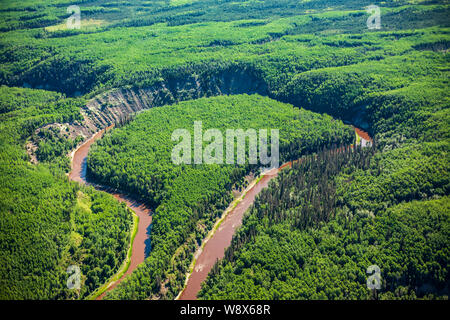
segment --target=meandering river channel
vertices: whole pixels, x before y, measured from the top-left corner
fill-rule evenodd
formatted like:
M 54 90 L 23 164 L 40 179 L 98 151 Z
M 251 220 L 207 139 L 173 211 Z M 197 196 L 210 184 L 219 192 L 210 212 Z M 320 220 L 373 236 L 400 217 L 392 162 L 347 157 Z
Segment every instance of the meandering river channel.
M 279 168 L 264 173 L 257 183 L 252 183 L 243 194 L 240 198 L 234 201 L 227 210 L 217 229 L 209 234 L 195 255 L 195 264 L 193 267 L 192 273 L 188 275 L 184 289 L 177 298 L 181 300 L 194 300 L 201 287 L 201 283 L 205 280 L 209 272 L 217 260 L 223 258 L 225 250 L 231 243 L 232 237 L 237 228 L 241 225 L 244 214 L 248 208 L 252 205 L 256 197 L 262 189 L 266 188 L 271 180 L 276 177 L 281 170 L 291 165 L 291 163 L 287 163 Z M 118 200 L 125 203 L 139 218 L 138 230 L 133 242 L 132 247 L 131 262 L 125 274 L 118 280 L 109 284 L 108 289 L 96 299 L 102 299 L 106 292 L 119 284 L 125 277 L 133 272 L 139 264 L 143 262 L 148 254 L 150 248 L 149 237 L 150 226 L 152 222 L 152 212 L 150 208 L 126 195 L 110 188 L 96 184 L 88 182 L 86 176 L 87 156 L 91 146 L 94 142 L 102 137 L 106 130 L 112 129 L 112 126 L 96 133 L 93 137 L 86 141 L 72 153 L 72 169 L 69 175 L 69 179 L 86 185 L 90 185 L 99 190 L 107 192 L 111 194 Z M 362 146 L 365 146 L 373 141 L 369 135 L 361 129 L 355 128 L 356 134 L 360 137 Z
M 106 130 L 110 130 L 111 126 L 106 129 L 100 131 L 84 143 L 72 153 L 72 169 L 69 175 L 69 179 L 83 184 L 92 186 L 99 190 L 107 192 L 111 194 L 118 200 L 125 203 L 139 218 L 138 229 L 132 245 L 131 262 L 126 272 L 119 280 L 112 282 L 104 293 L 97 298 L 102 299 L 106 292 L 116 286 L 140 264 L 144 261 L 150 249 L 149 236 L 149 231 L 152 220 L 152 211 L 146 205 L 135 200 L 125 194 L 117 192 L 116 190 L 96 184 L 88 182 L 86 177 L 87 157 L 91 146 L 94 142 L 102 137 Z

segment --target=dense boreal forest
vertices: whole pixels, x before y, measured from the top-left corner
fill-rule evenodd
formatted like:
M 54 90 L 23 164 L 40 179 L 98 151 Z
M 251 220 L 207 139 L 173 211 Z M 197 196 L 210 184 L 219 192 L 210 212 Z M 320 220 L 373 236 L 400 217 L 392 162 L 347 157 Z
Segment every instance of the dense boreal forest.
M 60 153 L 59 144 L 69 144 L 73 145 L 74 141 L 62 137 L 58 140 L 43 140 L 47 145 L 45 150 L 54 150 L 52 158 L 40 157 L 41 162 L 36 165 L 29 164 L 29 159 L 24 147 L 26 140 L 31 138 L 37 128 L 48 123 L 57 122 L 61 123 L 80 120 L 79 106 L 82 101 L 67 99 L 61 94 L 48 91 L 16 88 L 12 89 L 2 86 L 0 90 L 0 104 L 4 110 L 0 115 L 0 143 L 1 147 L 0 170 L 0 230 L 0 256 L 1 262 L 0 299 L 68 299 L 85 298 L 116 272 L 123 263 L 129 245 L 132 216 L 128 209 L 114 200 L 112 196 L 69 182 L 66 176 L 69 160 L 65 153 Z M 70 265 L 79 266 L 81 273 L 81 290 L 69 290 L 66 284 L 70 275 L 66 271 Z
M 323 150 L 316 155 L 306 157 L 281 173 L 278 179 L 262 192 L 244 219 L 243 226 L 234 237 L 232 245 L 226 251 L 224 260 L 214 266 L 200 294 L 201 299 L 386 299 L 447 298 L 449 281 L 447 266 L 449 260 L 448 239 L 450 235 L 449 222 L 449 199 L 446 193 L 446 183 L 440 176 L 447 163 L 429 163 L 429 159 L 423 159 L 427 170 L 414 172 L 414 176 L 402 175 L 399 167 L 386 170 L 388 158 L 375 153 L 375 147 L 364 151 L 361 147 L 336 150 Z M 367 275 L 366 271 L 370 265 L 377 265 L 381 270 L 381 288 L 377 294 L 366 288 Z M 384 194 L 373 193 L 373 187 L 368 190 L 367 181 L 383 190 Z M 386 180 L 396 177 L 396 181 Z
M 173 145 L 167 135 L 172 126 L 182 125 L 189 129 L 193 120 L 202 120 L 209 127 L 264 127 L 268 124 L 281 125 L 282 160 L 313 154 L 286 171 L 260 197 L 246 217 L 224 259 L 215 266 L 201 291 L 200 298 L 304 299 L 447 298 L 449 278 L 449 80 L 449 1 L 399 1 L 197 0 L 134 1 L 80 0 L 81 29 L 66 29 L 70 0 L 3 0 L 0 6 L 0 299 L 83 299 L 108 280 L 123 263 L 130 240 L 132 213 L 107 194 L 68 181 L 71 150 L 88 136 L 72 129 L 84 126 L 90 99 L 124 88 L 136 96 L 144 89 L 163 92 L 151 105 L 175 104 L 146 111 L 131 121 L 107 120 L 121 124 L 96 145 L 89 159 L 90 176 L 109 186 L 122 189 L 154 206 L 151 255 L 134 273 L 106 296 L 112 299 L 174 298 L 180 289 L 195 248 L 232 198 L 231 189 L 245 186 L 243 177 L 254 168 L 250 166 L 222 167 L 169 166 L 165 157 Z M 303 109 L 328 115 L 367 130 L 376 141 L 374 148 L 334 151 L 332 144 L 351 143 L 349 132 L 339 121 Z M 381 268 L 383 285 L 376 295 L 365 287 L 367 266 L 375 264 Z M 67 290 L 67 266 L 78 265 L 83 273 L 81 291 Z M 381 6 L 381 29 L 368 30 L 366 5 Z M 246 93 L 258 95 L 205 98 L 213 95 Z M 269 120 L 260 111 L 280 112 Z M 99 111 L 115 110 L 111 104 L 104 103 Z M 236 120 L 233 124 L 225 122 L 228 116 Z M 168 117 L 174 111 L 180 118 Z
M 183 287 L 185 277 L 196 249 L 233 199 L 231 190 L 242 191 L 248 182 L 244 178 L 251 173 L 257 174 L 262 163 L 248 164 L 249 140 L 246 146 L 246 164 L 238 166 L 236 153 L 232 165 L 225 164 L 227 149 L 226 129 L 254 129 L 261 139 L 259 129 L 265 129 L 269 132 L 275 127 L 279 132 L 279 150 L 281 163 L 297 158 L 319 148 L 351 144 L 355 138 L 354 130 L 326 115 L 321 115 L 256 95 L 235 95 L 187 101 L 171 106 L 157 107 L 138 115 L 133 122 L 108 134 L 93 147 L 88 156 L 88 174 L 95 181 L 129 192 L 155 208 L 150 238 L 152 250 L 145 263 L 134 272 L 133 276 L 124 280 L 113 293 L 107 293 L 109 298 L 127 298 L 159 296 L 162 291 L 165 298 L 174 298 Z M 218 129 L 223 135 L 221 152 L 224 164 L 173 164 L 170 151 L 179 143 L 171 140 L 172 132 L 177 128 L 189 129 L 191 135 L 192 163 L 194 155 L 194 121 L 202 120 L 202 135 L 209 129 Z M 209 143 L 203 137 L 204 154 Z M 267 136 L 269 144 L 267 148 L 270 153 L 272 137 Z M 138 285 L 138 290 L 128 290 Z

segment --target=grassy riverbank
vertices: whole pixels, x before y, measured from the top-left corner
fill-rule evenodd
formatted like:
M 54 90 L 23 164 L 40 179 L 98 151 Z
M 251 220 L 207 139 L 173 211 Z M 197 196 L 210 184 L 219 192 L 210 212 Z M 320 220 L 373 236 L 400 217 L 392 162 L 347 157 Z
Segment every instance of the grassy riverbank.
M 136 236 L 138 230 L 139 222 L 139 218 L 130 208 L 129 210 L 133 215 L 133 223 L 131 231 L 130 244 L 128 249 L 126 258 L 117 273 L 113 276 L 103 285 L 96 290 L 90 295 L 85 300 L 95 300 L 105 292 L 112 285 L 117 281 L 121 279 L 128 270 L 131 262 L 132 251 L 134 240 Z

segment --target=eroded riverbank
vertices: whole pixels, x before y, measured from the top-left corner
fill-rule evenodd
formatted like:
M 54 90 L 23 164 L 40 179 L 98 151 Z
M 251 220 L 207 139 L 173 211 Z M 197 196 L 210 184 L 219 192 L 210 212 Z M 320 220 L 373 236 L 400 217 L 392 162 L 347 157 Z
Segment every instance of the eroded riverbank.
M 208 274 L 216 262 L 224 257 L 225 249 L 230 246 L 233 235 L 242 223 L 243 216 L 253 203 L 257 195 L 268 186 L 270 181 L 277 176 L 280 171 L 292 164 L 287 163 L 277 169 L 273 169 L 265 173 L 251 184 L 239 198 L 232 202 L 222 217 L 204 240 L 202 245 L 195 254 L 192 271 L 188 276 L 184 289 L 177 298 L 181 300 L 194 300 L 201 288 L 201 283 L 207 278 Z M 72 153 L 72 169 L 69 175 L 70 180 L 94 187 L 98 190 L 110 193 L 118 200 L 125 203 L 139 218 L 138 229 L 132 245 L 131 260 L 125 273 L 117 280 L 110 282 L 107 287 L 96 299 L 102 299 L 107 291 L 115 287 L 140 264 L 144 261 L 150 249 L 149 237 L 150 227 L 152 222 L 151 209 L 128 196 L 110 188 L 88 182 L 86 175 L 86 166 L 87 156 L 93 143 L 102 137 L 104 133 L 112 127 L 112 125 L 94 135 Z M 355 132 L 360 142 L 363 147 L 372 143 L 370 136 L 362 130 L 355 128 Z
M 201 284 L 207 277 L 217 260 L 221 260 L 224 256 L 226 248 L 230 246 L 233 235 L 242 223 L 243 216 L 253 203 L 256 197 L 262 190 L 268 186 L 270 181 L 278 176 L 279 172 L 285 168 L 291 166 L 293 162 L 289 162 L 278 168 L 265 173 L 257 183 L 251 184 L 241 198 L 237 200 L 238 204 L 234 207 L 235 202 L 225 211 L 225 215 L 218 228 L 214 233 L 205 239 L 203 243 L 194 256 L 193 269 L 189 275 L 184 288 L 177 298 L 180 300 L 193 300 L 197 299 L 197 295 L 201 288 Z M 355 132 L 359 138 L 360 142 L 363 147 L 371 145 L 374 142 L 368 133 L 356 127 Z
M 193 270 L 188 279 L 185 288 L 177 299 L 184 300 L 194 300 L 201 288 L 201 284 L 206 278 L 209 272 L 217 260 L 223 259 L 225 250 L 231 243 L 232 238 L 237 228 L 241 225 L 244 214 L 253 203 L 256 197 L 262 189 L 266 188 L 271 180 L 278 175 L 279 169 L 274 169 L 264 174 L 258 182 L 250 185 L 238 201 L 237 205 L 233 208 L 236 202 L 233 202 L 226 212 L 226 216 L 217 229 L 197 252 L 195 256 L 196 261 Z

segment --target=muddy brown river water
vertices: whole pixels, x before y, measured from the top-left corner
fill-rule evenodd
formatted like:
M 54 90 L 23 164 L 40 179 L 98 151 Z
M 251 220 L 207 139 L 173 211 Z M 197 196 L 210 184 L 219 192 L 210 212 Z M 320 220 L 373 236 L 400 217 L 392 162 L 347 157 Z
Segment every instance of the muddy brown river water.
M 238 227 L 241 225 L 244 214 L 253 203 L 256 197 L 263 189 L 267 187 L 270 181 L 278 175 L 279 169 L 273 169 L 265 174 L 258 183 L 249 190 L 235 208 L 230 211 L 211 238 L 207 241 L 203 248 L 197 256 L 196 264 L 184 290 L 179 297 L 180 300 L 195 300 L 197 295 L 201 288 L 201 284 L 206 278 L 216 261 L 222 259 L 226 248 L 230 246 L 233 235 Z
M 69 179 L 86 185 L 90 185 L 94 187 L 98 190 L 107 192 L 113 195 L 118 200 L 125 203 L 139 218 L 138 230 L 133 242 L 132 248 L 131 261 L 126 273 L 118 280 L 112 283 L 108 288 L 98 299 L 102 299 L 106 292 L 110 290 L 116 286 L 140 264 L 144 261 L 150 249 L 149 236 L 150 227 L 152 220 L 151 209 L 128 196 L 106 187 L 91 183 L 88 182 L 86 176 L 86 163 L 88 153 L 92 144 L 103 136 L 105 129 L 96 134 L 72 153 L 72 169 L 69 175 Z M 109 127 L 105 130 L 107 130 L 113 127 Z
M 253 203 L 256 196 L 260 193 L 262 189 L 266 188 L 271 180 L 276 177 L 281 170 L 292 165 L 290 161 L 277 169 L 271 170 L 263 176 L 259 183 L 252 187 L 247 193 L 240 203 L 231 211 L 227 215 L 217 231 L 214 234 L 205 244 L 203 250 L 199 249 L 195 256 L 197 260 L 193 270 L 182 293 L 177 298 L 181 300 L 193 300 L 197 299 L 197 295 L 201 288 L 201 284 L 206 278 L 208 274 L 216 262 L 224 257 L 225 249 L 229 247 L 231 243 L 232 237 L 236 230 L 241 224 L 245 212 Z M 361 138 L 363 146 L 367 145 L 373 141 L 367 132 L 355 127 L 355 133 Z
M 277 169 L 273 169 L 265 173 L 258 183 L 248 188 L 248 189 L 237 206 L 229 210 L 226 216 L 216 231 L 206 241 L 203 247 L 198 250 L 195 255 L 196 261 L 193 271 L 190 275 L 183 291 L 177 299 L 184 300 L 195 300 L 197 295 L 201 288 L 201 284 L 206 278 L 210 270 L 216 262 L 224 257 L 225 249 L 230 246 L 233 235 L 237 228 L 241 225 L 244 214 L 253 203 L 256 197 L 263 189 L 267 187 L 270 181 L 277 176 L 280 171 L 287 167 L 291 166 L 291 163 L 287 163 Z M 118 200 L 125 203 L 139 218 L 138 230 L 132 246 L 131 262 L 127 271 L 120 279 L 110 284 L 109 288 L 97 299 L 102 299 L 106 292 L 118 285 L 125 277 L 133 272 L 139 264 L 144 261 L 150 249 L 149 237 L 150 227 L 152 222 L 151 209 L 127 196 L 109 188 L 88 182 L 86 178 L 86 159 L 92 144 L 103 136 L 105 129 L 96 134 L 72 153 L 72 169 L 69 175 L 70 180 L 93 186 L 98 190 L 104 191 L 110 193 Z M 362 140 L 372 142 L 372 140 L 367 133 L 355 127 L 355 131 Z

